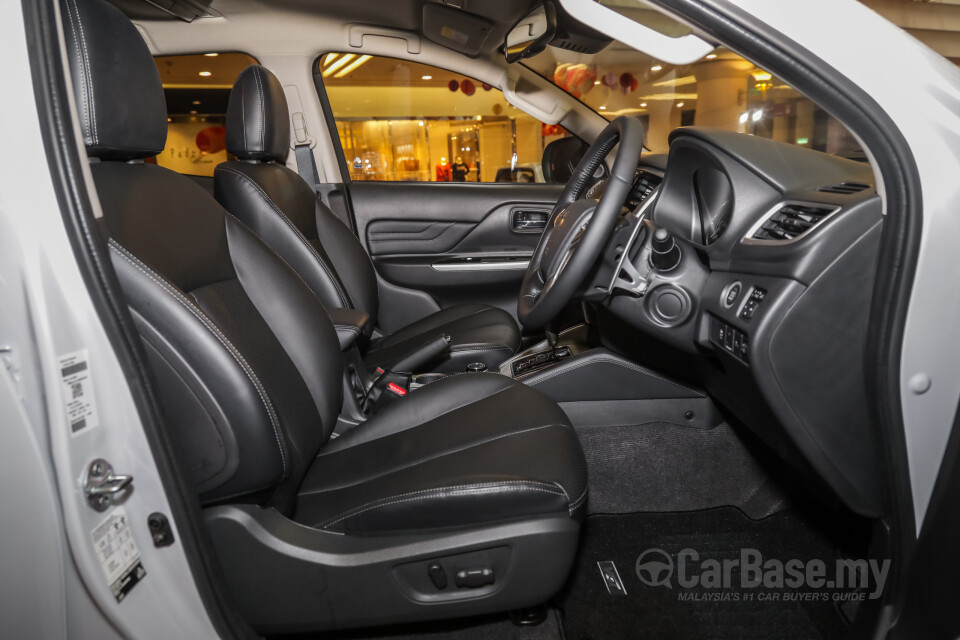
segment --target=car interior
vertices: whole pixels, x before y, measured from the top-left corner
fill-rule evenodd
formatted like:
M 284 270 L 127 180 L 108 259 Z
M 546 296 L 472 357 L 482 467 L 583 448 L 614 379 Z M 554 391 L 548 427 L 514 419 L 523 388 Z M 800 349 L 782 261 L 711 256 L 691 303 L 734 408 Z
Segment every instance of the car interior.
M 570 17 L 557 3 L 528 0 L 404 0 L 362 3 L 292 0 L 60 0 L 61 19 L 79 126 L 99 202 L 98 225 L 149 363 L 167 430 L 202 508 L 225 586 L 242 617 L 259 633 L 273 637 L 323 633 L 330 637 L 607 638 L 660 637 L 841 638 L 874 619 L 877 601 L 865 598 L 714 602 L 709 584 L 692 588 L 696 603 L 644 582 L 638 559 L 647 549 L 696 549 L 701 559 L 727 561 L 747 547 L 784 559 L 888 558 L 883 448 L 869 409 L 862 367 L 883 215 L 874 175 L 865 157 L 764 136 L 748 111 L 740 131 L 701 125 L 676 108 L 664 123 L 612 104 L 635 91 L 630 77 L 592 75 L 560 85 L 528 58 L 553 49 L 587 55 L 621 46 Z M 432 92 L 490 104 L 491 114 L 433 118 L 428 103 L 403 123 L 388 120 L 395 94 L 349 84 L 350 74 L 387 72 L 438 81 Z M 184 86 L 166 78 L 167 60 L 186 55 L 210 64 L 240 55 L 236 73 L 180 105 Z M 202 150 L 201 136 L 219 137 L 188 162 L 211 164 L 205 176 L 193 173 L 169 143 L 181 124 Z M 608 104 L 595 109 L 571 87 L 609 84 Z M 401 147 L 422 141 L 438 148 L 426 163 Z M 201 102 L 216 93 L 221 120 L 206 122 Z M 367 122 L 348 115 L 348 99 L 379 113 Z M 392 145 L 390 163 L 360 138 Z M 489 132 L 502 125 L 509 143 L 501 151 Z M 535 136 L 536 159 L 518 153 Z

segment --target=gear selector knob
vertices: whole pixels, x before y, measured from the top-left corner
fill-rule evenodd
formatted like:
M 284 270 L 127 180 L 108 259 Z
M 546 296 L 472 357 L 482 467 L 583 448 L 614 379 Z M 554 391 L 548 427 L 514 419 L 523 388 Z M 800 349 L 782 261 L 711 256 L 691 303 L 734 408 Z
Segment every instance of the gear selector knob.
M 653 267 L 660 271 L 669 271 L 675 268 L 679 264 L 681 257 L 681 253 L 671 234 L 665 228 L 659 228 L 654 232 L 651 249 L 651 263 Z

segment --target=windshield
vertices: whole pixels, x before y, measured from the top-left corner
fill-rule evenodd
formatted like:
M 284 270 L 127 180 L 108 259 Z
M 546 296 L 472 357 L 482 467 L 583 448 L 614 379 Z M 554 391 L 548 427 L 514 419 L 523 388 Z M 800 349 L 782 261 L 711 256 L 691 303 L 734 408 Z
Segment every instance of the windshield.
M 668 134 L 677 127 L 695 125 L 752 134 L 829 153 L 862 159 L 862 153 L 855 139 L 840 123 L 825 111 L 771 74 L 733 53 L 720 47 L 692 64 L 677 66 L 660 61 L 615 40 L 598 53 L 586 54 L 550 47 L 523 63 L 610 120 L 622 115 L 635 116 L 645 123 L 646 147 L 657 154 L 668 151 Z M 603 4 L 623 15 L 667 35 L 676 37 L 688 33 L 688 28 L 655 11 L 641 7 L 636 0 L 601 0 Z

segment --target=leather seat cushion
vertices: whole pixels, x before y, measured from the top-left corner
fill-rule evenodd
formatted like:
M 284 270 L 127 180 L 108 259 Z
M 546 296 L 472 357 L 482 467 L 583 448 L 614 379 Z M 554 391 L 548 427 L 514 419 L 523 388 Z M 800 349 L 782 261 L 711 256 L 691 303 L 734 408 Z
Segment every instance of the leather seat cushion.
M 395 333 L 371 345 L 365 357 L 366 364 L 371 371 L 378 366 L 388 365 L 407 353 L 411 349 L 444 332 L 452 338 L 450 351 L 421 371 L 452 372 L 463 372 L 469 363 L 484 362 L 490 371 L 496 371 L 499 365 L 516 353 L 520 345 L 521 336 L 516 322 L 511 315 L 502 309 L 478 304 L 465 304 L 441 310 L 406 326 Z
M 562 514 L 579 519 L 585 510 L 587 483 L 586 463 L 578 438 L 564 413 L 543 394 L 499 374 L 466 374 L 444 378 L 413 392 L 390 405 L 369 420 L 329 443 L 315 460 L 299 491 L 295 519 L 303 524 L 332 531 L 378 533 L 490 524 L 520 518 Z

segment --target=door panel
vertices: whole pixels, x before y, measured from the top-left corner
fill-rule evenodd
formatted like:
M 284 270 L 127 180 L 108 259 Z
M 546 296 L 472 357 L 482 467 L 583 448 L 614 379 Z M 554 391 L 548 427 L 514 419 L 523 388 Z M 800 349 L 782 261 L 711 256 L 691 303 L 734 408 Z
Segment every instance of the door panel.
M 540 237 L 540 212 L 548 214 L 559 197 L 563 186 L 545 184 L 353 182 L 350 189 L 359 237 L 366 245 L 381 278 L 395 287 L 427 292 L 442 308 L 456 304 L 480 302 L 500 307 L 515 315 L 517 297 L 525 266 Z M 406 298 L 402 293 L 381 301 L 382 309 L 380 316 L 386 318 L 399 315 Z

